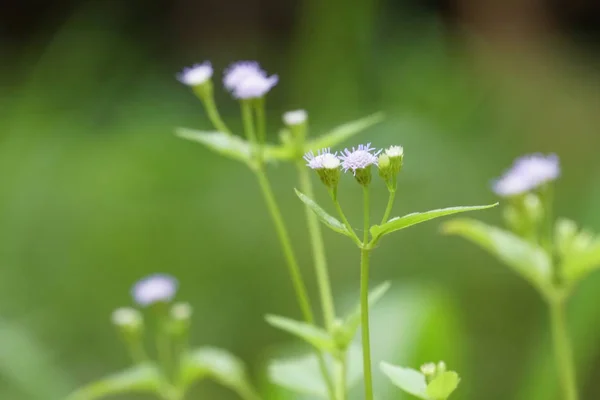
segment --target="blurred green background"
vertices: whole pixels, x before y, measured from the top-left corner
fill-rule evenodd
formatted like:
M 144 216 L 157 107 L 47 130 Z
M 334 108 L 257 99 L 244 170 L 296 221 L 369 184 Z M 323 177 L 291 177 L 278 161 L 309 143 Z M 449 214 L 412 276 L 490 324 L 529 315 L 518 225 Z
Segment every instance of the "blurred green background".
M 600 110 L 599 40 L 600 10 L 594 1 L 452 1 L 233 0 L 12 2 L 6 4 L 0 17 L 0 359 L 0 399 L 60 399 L 77 386 L 129 365 L 127 357 L 109 319 L 112 309 L 130 303 L 129 288 L 137 279 L 154 272 L 167 272 L 180 278 L 179 298 L 194 304 L 193 343 L 224 347 L 244 358 L 257 385 L 265 387 L 264 367 L 269 356 L 293 340 L 264 323 L 265 312 L 300 317 L 278 244 L 253 177 L 243 166 L 173 136 L 174 127 L 211 128 L 197 99 L 173 77 L 184 66 L 210 58 L 217 71 L 239 59 L 257 59 L 281 80 L 268 99 L 271 139 L 276 141 L 282 112 L 303 107 L 310 113 L 311 134 L 317 135 L 340 123 L 383 109 L 388 119 L 346 145 L 369 141 L 378 147 L 401 143 L 405 148 L 405 168 L 400 179 L 396 214 L 459 204 L 482 204 L 496 201 L 488 186 L 521 153 L 557 152 L 564 170 L 558 185 L 557 214 L 572 217 L 586 227 L 600 232 L 600 163 L 598 159 Z M 427 361 L 443 359 L 464 378 L 455 400 L 558 400 L 544 306 L 534 291 L 491 257 L 460 239 L 440 236 L 437 223 L 427 223 L 385 240 L 373 259 L 372 284 L 392 279 L 393 289 L 373 312 L 375 358 L 415 367 Z M 583 284 L 570 304 L 570 326 L 577 358 L 579 385 L 584 399 L 600 398 L 596 380 L 600 366 L 600 276 L 594 275 Z M 301 205 L 293 193 L 295 170 L 282 164 L 269 169 L 316 305 L 317 294 Z M 326 231 L 325 235 L 338 311 L 346 311 L 358 294 L 358 253 L 348 241 Z M 353 221 L 360 217 L 359 187 L 347 178 L 341 186 L 341 200 Z M 232 126 L 240 127 L 237 104 L 222 90 L 216 90 L 220 109 Z M 232 393 L 209 382 L 200 384 L 190 398 L 235 399 Z M 385 383 L 377 370 L 379 399 L 409 399 Z M 373 203 L 384 209 L 384 185 L 377 181 Z M 476 215 L 490 222 L 501 222 L 499 209 Z

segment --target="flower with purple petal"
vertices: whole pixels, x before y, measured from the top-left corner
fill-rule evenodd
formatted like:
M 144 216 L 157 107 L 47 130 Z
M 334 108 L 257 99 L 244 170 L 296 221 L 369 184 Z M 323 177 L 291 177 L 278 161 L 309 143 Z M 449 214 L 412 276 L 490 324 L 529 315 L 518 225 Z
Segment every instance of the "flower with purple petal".
M 182 72 L 177 75 L 177 79 L 184 84 L 190 86 L 197 86 L 203 84 L 212 78 L 213 72 L 212 64 L 208 61 L 203 62 L 205 63 L 200 64 L 196 64 L 191 67 L 184 68 Z
M 353 147 L 351 151 L 346 148 L 340 157 L 344 171 L 352 170 L 353 174 L 356 175 L 356 171 L 360 169 L 364 169 L 372 165 L 377 165 L 377 155 L 382 151 L 380 150 L 375 153 L 371 153 L 377 149 L 370 147 L 370 142 L 365 145 L 360 144 L 357 148 Z
M 335 169 L 339 167 L 341 163 L 340 159 L 337 157 L 337 153 L 331 153 L 329 148 L 318 150 L 316 157 L 312 150 L 308 152 L 303 157 L 307 162 L 307 166 L 314 170 L 321 169 Z
M 177 290 L 178 284 L 177 280 L 172 276 L 164 274 L 153 274 L 137 282 L 132 289 L 132 295 L 135 302 L 142 306 L 147 306 L 159 302 L 169 302 L 175 295 Z
M 521 157 L 515 161 L 511 168 L 501 177 L 493 182 L 492 187 L 493 191 L 500 196 L 505 197 L 513 196 L 525 193 L 537 188 L 542 185 L 558 178 L 560 174 L 560 170 L 559 159 L 554 153 L 546 156 L 541 154 L 533 154 Z
M 262 97 L 272 89 L 278 82 L 278 75 L 267 76 L 266 72 L 262 70 L 257 62 L 251 61 L 243 61 L 232 64 L 226 71 L 223 82 L 225 87 L 231 92 L 235 98 L 242 99 L 258 98 Z
M 266 77 L 266 72 L 260 68 L 260 65 L 255 61 L 240 61 L 229 66 L 224 72 L 223 82 L 226 89 L 232 92 L 242 81 L 251 76 L 259 76 Z

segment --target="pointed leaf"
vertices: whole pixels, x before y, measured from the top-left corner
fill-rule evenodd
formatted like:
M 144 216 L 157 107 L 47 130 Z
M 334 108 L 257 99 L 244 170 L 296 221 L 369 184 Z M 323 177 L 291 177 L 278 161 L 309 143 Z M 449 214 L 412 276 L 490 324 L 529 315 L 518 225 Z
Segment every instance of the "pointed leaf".
M 218 153 L 237 160 L 247 162 L 251 161 L 251 146 L 247 141 L 240 137 L 220 132 L 208 132 L 195 130 L 184 128 L 177 128 L 176 135 L 182 138 L 201 143 L 210 149 Z M 263 155 L 266 161 L 294 159 L 294 150 L 287 146 L 277 146 L 266 144 L 263 147 Z
M 348 139 L 366 129 L 380 122 L 384 119 L 384 114 L 380 112 L 339 126 L 333 129 L 332 131 L 312 140 L 307 143 L 305 151 L 316 151 L 323 148 L 333 147 L 338 145 Z
M 359 303 L 352 312 L 346 319 L 344 325 L 346 331 L 350 339 L 354 337 L 360 326 L 361 322 L 361 308 Z M 385 281 L 370 291 L 368 298 L 369 303 L 369 307 L 371 307 L 377 303 L 385 294 L 391 286 L 391 284 L 389 281 Z
M 158 368 L 152 363 L 140 364 L 87 385 L 81 388 L 69 396 L 67 400 L 92 400 L 102 398 L 106 396 L 128 393 L 160 393 L 162 382 L 162 377 Z
M 498 203 L 480 206 L 463 206 L 432 210 L 420 213 L 414 213 L 408 214 L 402 217 L 396 217 L 381 225 L 376 225 L 371 227 L 370 232 L 374 238 L 399 230 L 406 228 L 413 225 L 428 221 L 433 219 L 464 212 L 488 209 L 497 206 Z
M 433 400 L 445 400 L 455 391 L 458 386 L 460 379 L 457 373 L 453 371 L 447 371 L 440 374 L 433 379 L 428 385 L 426 391 L 427 396 Z
M 320 206 L 311 199 L 296 189 L 295 190 L 296 194 L 304 204 L 310 208 L 317 216 L 319 220 L 331 229 L 339 233 L 343 234 L 347 236 L 352 237 L 351 233 L 346 229 L 345 225 L 322 209 Z
M 332 337 L 323 329 L 313 325 L 284 317 L 273 315 L 267 315 L 265 318 L 267 322 L 272 326 L 292 334 L 302 339 L 312 345 L 316 348 L 325 351 L 334 352 L 337 350 L 336 345 Z
M 186 355 L 182 364 L 182 385 L 186 387 L 203 378 L 209 378 L 213 379 L 222 385 L 231 389 L 247 399 L 259 399 L 248 378 L 245 367 L 242 361 L 225 350 L 209 347 L 202 347 L 192 351 Z
M 534 244 L 530 243 L 508 231 L 488 225 L 479 221 L 468 219 L 459 219 L 446 222 L 442 228 L 444 233 L 459 235 L 475 243 L 495 256 L 516 272 L 544 292 L 551 280 L 552 270 L 550 258 L 542 248 Z
M 405 368 L 393 365 L 386 362 L 380 362 L 380 370 L 390 379 L 392 383 L 404 391 L 424 400 L 430 400 L 426 394 L 427 386 L 425 376 L 420 372 L 409 368 Z
M 574 251 L 566 255 L 565 256 L 562 267 L 565 274 L 566 279 L 574 283 L 580 280 L 593 271 L 600 268 L 600 242 L 596 239 L 594 243 L 591 244 L 583 250 L 579 251 Z

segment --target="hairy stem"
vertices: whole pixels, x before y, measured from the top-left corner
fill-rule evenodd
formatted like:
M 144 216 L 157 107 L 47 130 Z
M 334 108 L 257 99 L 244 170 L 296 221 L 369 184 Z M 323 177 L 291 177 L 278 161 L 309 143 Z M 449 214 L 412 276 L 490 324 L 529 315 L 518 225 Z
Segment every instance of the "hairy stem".
M 564 299 L 553 300 L 549 302 L 552 330 L 553 343 L 555 360 L 559 381 L 563 395 L 563 400 L 578 400 L 578 396 L 574 363 L 570 340 L 568 334 Z

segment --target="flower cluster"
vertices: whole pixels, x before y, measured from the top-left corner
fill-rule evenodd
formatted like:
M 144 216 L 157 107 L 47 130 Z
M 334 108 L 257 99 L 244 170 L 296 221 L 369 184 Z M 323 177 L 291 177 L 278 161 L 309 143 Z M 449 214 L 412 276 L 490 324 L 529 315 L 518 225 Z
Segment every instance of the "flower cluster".
M 560 174 L 559 158 L 554 154 L 546 156 L 539 154 L 533 154 L 521 157 L 515 161 L 511 168 L 500 178 L 493 182 L 492 187 L 494 192 L 501 197 L 510 197 L 523 194 L 533 190 L 549 182 L 556 180 Z
M 224 70 L 223 83 L 225 88 L 237 99 L 246 99 L 261 98 L 271 90 L 278 82 L 278 75 L 273 75 L 269 76 L 260 66 L 257 62 L 249 61 L 240 61 L 233 64 Z M 177 76 L 178 80 L 184 84 L 194 87 L 199 87 L 208 84 L 213 74 L 213 70 L 210 62 L 205 62 L 185 69 Z
M 370 183 L 371 175 L 370 170 L 373 165 L 379 167 L 381 176 L 387 181 L 395 178 L 400 170 L 402 164 L 403 150 L 402 146 L 392 146 L 385 150 L 381 149 L 372 148 L 370 142 L 365 145 L 361 144 L 351 149 L 346 148 L 339 156 L 337 152 L 331 153 L 330 148 L 320 149 L 316 155 L 311 151 L 305 154 L 304 158 L 307 162 L 307 166 L 316 171 L 319 175 L 321 179 L 328 187 L 333 188 L 337 185 L 340 169 L 346 172 L 351 171 L 353 175 L 359 183 L 365 186 Z M 385 155 L 385 161 L 381 164 L 380 159 Z M 383 152 L 381 157 L 377 157 Z

